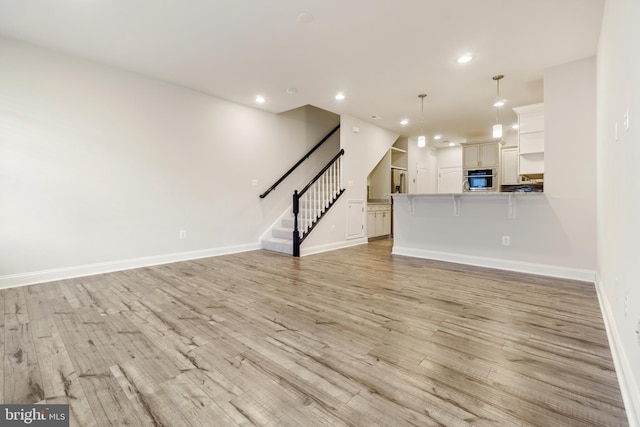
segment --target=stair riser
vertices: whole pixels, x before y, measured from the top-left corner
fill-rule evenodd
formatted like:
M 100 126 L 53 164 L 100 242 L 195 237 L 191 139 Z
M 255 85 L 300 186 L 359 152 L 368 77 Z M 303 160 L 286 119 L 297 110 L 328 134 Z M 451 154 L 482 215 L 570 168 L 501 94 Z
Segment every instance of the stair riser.
M 292 255 L 293 251 L 292 245 L 290 244 L 285 245 L 281 243 L 273 242 L 272 242 L 268 240 L 263 240 L 262 243 L 262 248 L 265 249 L 269 250 L 283 253 L 287 254 Z
M 274 228 L 272 231 L 272 236 L 276 238 L 292 240 L 293 239 L 292 234 L 293 236 L 293 225 L 292 223 L 292 228 Z
M 293 229 L 294 227 L 294 219 L 292 218 L 283 218 L 281 222 L 282 227 L 285 228 Z

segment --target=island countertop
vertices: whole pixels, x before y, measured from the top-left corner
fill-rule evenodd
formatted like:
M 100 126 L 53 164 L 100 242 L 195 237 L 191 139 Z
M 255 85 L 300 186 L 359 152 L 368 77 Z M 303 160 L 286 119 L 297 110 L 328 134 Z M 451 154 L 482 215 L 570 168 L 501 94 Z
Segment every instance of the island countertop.
M 544 192 L 501 192 L 493 191 L 491 192 L 474 192 L 452 193 L 391 193 L 390 195 L 395 198 L 401 197 L 402 198 L 410 198 L 417 197 L 421 198 L 432 197 L 492 197 L 519 196 L 544 196 Z

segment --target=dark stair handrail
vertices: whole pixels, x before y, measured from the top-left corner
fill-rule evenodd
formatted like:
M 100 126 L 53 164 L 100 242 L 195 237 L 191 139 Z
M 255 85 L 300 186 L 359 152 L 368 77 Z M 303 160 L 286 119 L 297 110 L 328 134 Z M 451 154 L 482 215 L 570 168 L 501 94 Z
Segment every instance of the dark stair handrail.
M 340 124 L 339 124 L 332 130 L 319 142 L 308 152 L 292 167 L 280 178 L 270 187 L 263 193 L 259 196 L 261 199 L 264 198 L 271 192 L 283 181 L 301 164 L 315 151 L 336 132 L 340 128 Z

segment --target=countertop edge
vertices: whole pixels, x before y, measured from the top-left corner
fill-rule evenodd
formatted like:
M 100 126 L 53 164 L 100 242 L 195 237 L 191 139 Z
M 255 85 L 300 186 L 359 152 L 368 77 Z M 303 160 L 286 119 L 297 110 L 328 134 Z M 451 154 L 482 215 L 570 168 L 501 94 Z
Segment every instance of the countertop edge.
M 545 193 L 543 192 L 469 192 L 465 193 L 393 193 L 389 195 L 395 198 L 436 197 L 500 197 L 500 198 L 509 196 L 526 197 L 534 197 L 532 196 L 544 197 Z

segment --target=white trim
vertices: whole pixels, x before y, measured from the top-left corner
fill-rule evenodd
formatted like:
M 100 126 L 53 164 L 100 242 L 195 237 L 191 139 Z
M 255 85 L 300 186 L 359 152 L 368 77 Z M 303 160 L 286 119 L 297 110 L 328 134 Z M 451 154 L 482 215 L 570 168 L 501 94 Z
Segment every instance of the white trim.
M 615 368 L 630 427 L 640 427 L 640 390 L 633 374 L 629 360 L 626 356 L 616 325 L 612 311 L 601 282 L 597 279 L 596 284 L 597 293 L 610 347 Z
M 259 243 L 248 244 L 168 254 L 115 261 L 90 264 L 54 269 L 19 274 L 0 276 L 0 289 L 74 278 L 131 269 L 203 258 L 249 251 L 261 249 Z
M 348 241 L 344 241 L 322 245 L 313 246 L 308 248 L 301 246 L 301 257 L 335 250 L 369 243 L 367 238 L 360 238 L 358 239 L 353 239 Z
M 394 245 L 392 251 L 393 254 L 458 263 L 476 266 L 526 273 L 591 282 L 595 282 L 595 271 L 542 264 L 538 264 L 520 261 L 484 257 L 420 249 L 415 248 L 399 247 Z

